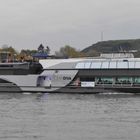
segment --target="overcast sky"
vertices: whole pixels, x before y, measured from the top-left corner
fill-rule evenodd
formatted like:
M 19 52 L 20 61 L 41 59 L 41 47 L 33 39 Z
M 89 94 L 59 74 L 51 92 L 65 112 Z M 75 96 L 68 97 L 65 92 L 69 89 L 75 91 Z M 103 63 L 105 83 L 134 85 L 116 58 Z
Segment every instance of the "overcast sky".
M 103 32 L 103 40 L 129 39 L 133 39 L 140 38 L 140 0 L 0 0 L 0 47 L 4 44 L 10 45 L 19 50 L 24 49 L 36 49 L 42 42 L 46 47 L 48 44 L 53 54 L 53 52 L 66 45 L 69 45 L 76 48 L 81 50 L 101 40 L 101 32 Z

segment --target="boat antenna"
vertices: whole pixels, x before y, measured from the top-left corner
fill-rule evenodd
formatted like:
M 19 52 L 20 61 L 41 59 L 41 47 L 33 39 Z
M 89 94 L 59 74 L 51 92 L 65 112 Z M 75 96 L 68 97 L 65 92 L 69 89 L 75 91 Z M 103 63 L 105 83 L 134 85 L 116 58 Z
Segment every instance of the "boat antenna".
M 101 31 L 101 43 L 103 40 L 104 35 L 103 37 L 103 31 Z

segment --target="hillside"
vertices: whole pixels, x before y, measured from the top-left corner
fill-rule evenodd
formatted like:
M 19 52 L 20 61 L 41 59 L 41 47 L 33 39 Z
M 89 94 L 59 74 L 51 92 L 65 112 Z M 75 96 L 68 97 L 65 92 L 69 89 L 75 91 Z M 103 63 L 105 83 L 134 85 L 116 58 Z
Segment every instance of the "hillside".
M 134 53 L 135 57 L 140 57 L 140 39 L 136 39 L 132 40 L 115 40 L 107 41 L 99 42 L 88 47 L 81 51 L 83 53 L 87 56 L 99 56 L 101 52 L 102 53 L 113 53 L 118 52 L 127 51 L 127 52 L 132 50 L 136 50 L 138 51 Z

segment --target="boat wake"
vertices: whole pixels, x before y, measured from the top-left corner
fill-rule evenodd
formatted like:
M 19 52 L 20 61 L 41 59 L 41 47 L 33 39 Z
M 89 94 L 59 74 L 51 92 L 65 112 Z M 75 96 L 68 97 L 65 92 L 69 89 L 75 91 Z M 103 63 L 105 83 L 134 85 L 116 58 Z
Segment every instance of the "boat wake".
M 130 93 L 120 92 L 106 92 L 104 93 L 99 93 L 99 95 L 136 95 L 134 93 Z

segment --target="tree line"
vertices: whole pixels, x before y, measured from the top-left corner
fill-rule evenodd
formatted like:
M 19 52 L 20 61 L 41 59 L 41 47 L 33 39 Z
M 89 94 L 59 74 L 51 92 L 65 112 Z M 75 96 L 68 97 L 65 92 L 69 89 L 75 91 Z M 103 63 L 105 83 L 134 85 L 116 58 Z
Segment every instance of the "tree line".
M 6 45 L 4 45 L 0 48 L 0 52 L 7 52 L 11 53 L 12 56 L 16 56 L 16 59 L 23 59 L 23 58 L 27 60 L 29 60 L 33 59 L 33 55 L 37 53 L 45 53 L 49 55 L 50 55 L 51 51 L 51 48 L 48 46 L 45 47 L 43 44 L 41 44 L 35 49 L 22 49 L 20 52 L 15 49 L 14 47 Z M 73 58 L 85 56 L 84 53 L 83 53 L 79 50 L 75 49 L 75 48 L 68 45 L 64 45 L 66 46 L 60 48 L 59 50 L 55 52 L 55 56 L 57 57 L 64 58 Z

